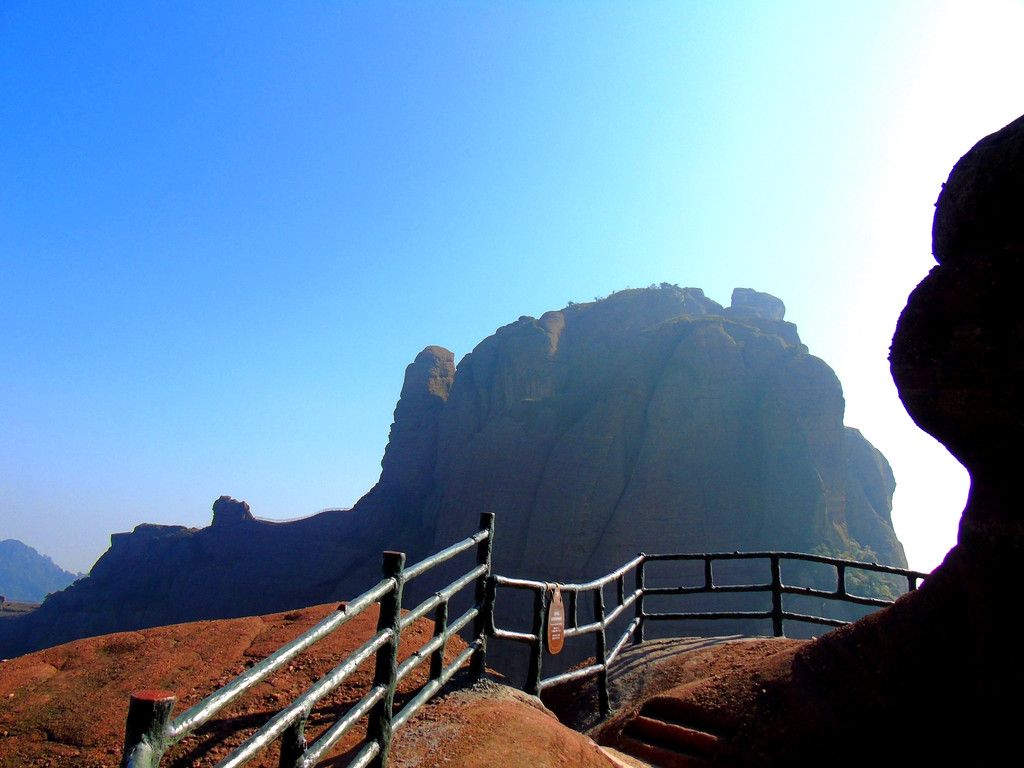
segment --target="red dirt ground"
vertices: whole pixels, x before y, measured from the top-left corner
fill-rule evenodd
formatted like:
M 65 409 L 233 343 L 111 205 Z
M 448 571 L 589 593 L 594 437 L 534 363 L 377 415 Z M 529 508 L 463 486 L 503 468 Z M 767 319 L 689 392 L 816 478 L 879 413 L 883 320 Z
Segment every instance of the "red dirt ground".
M 0 663 L 0 767 L 5 768 L 116 768 L 120 759 L 128 701 L 133 690 L 164 689 L 177 694 L 176 716 L 314 624 L 338 606 L 330 604 L 262 617 L 191 623 L 84 639 Z M 344 659 L 376 631 L 377 610 L 371 608 L 294 660 L 290 667 L 260 683 L 233 704 L 225 714 L 171 749 L 160 765 L 175 768 L 212 765 L 280 709 Z M 372 677 L 372 662 L 368 662 L 315 711 L 307 727 L 307 737 L 314 736 L 366 692 Z M 404 658 L 432 638 L 433 622 L 422 620 L 405 631 L 399 657 Z M 418 688 L 426 679 L 428 665 L 424 662 L 399 687 L 399 695 Z M 454 637 L 445 656 L 449 661 L 466 645 Z M 250 766 L 277 766 L 276 748 L 264 761 L 253 761 Z M 360 730 L 334 751 L 339 756 L 363 735 Z M 323 765 L 344 765 L 344 759 L 330 757 Z
M 192 623 L 85 639 L 0 663 L 0 768 L 116 768 L 120 758 L 128 700 L 132 691 L 155 688 L 173 691 L 178 697 L 175 716 L 326 616 L 337 605 L 331 604 L 263 617 Z M 534 698 L 489 680 L 457 689 L 431 703 L 397 735 L 389 764 L 398 768 L 484 768 L 555 767 L 602 768 L 628 764 L 599 749 L 590 738 L 561 724 L 552 712 Z M 771 657 L 792 649 L 797 641 L 754 641 L 720 644 L 689 640 L 676 645 L 664 640 L 624 652 L 621 671 L 612 678 L 613 702 L 624 713 L 643 699 L 694 680 L 705 680 L 720 698 L 719 705 L 743 704 L 753 681 L 772 667 Z M 341 661 L 376 631 L 376 611 L 368 611 L 298 658 L 287 669 L 256 686 L 218 719 L 170 749 L 160 765 L 172 768 L 213 765 L 277 711 Z M 312 715 L 306 732 L 311 741 L 365 692 L 373 675 L 368 663 Z M 586 682 L 553 696 L 552 705 L 568 723 L 593 707 L 592 683 Z M 422 620 L 404 634 L 400 657 L 404 658 L 430 639 L 433 623 Z M 351 756 L 348 751 L 365 733 L 362 729 L 350 735 L 321 766 L 342 768 Z M 400 686 L 399 697 L 408 696 L 426 681 L 425 663 Z M 276 747 L 249 765 L 270 768 L 277 765 Z M 454 638 L 446 654 L 451 660 L 465 645 Z

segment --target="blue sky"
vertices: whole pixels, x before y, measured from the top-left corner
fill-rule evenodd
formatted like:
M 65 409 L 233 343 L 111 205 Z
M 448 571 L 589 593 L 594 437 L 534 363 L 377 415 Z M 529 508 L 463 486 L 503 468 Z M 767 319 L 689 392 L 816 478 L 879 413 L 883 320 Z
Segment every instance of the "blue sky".
M 888 456 L 898 479 L 894 519 L 913 566 L 930 570 L 953 542 L 967 487 L 964 471 L 904 415 L 885 361 L 893 327 L 909 292 L 929 268 L 932 203 L 952 165 L 977 139 L 1024 113 L 1024 8 L 1019 2 L 868 2 L 174 3 L 35 3 L 7 0 L 0 10 L 0 538 L 19 538 L 72 570 L 88 570 L 114 533 L 147 522 L 205 526 L 221 493 L 247 500 L 259 517 L 288 518 L 352 504 L 375 483 L 405 367 L 429 343 L 463 354 L 504 323 L 619 290 L 663 281 L 698 287 L 723 304 L 737 285 L 782 297 L 811 352 L 833 365 L 845 387 L 848 419 Z

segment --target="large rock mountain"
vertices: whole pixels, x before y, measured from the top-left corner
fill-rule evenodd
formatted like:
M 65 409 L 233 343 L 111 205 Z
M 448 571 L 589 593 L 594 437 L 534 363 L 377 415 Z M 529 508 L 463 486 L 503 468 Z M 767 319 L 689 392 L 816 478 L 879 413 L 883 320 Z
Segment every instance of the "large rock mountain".
M 376 580 L 381 549 L 404 549 L 413 561 L 474 531 L 481 511 L 497 512 L 495 567 L 500 573 L 564 582 L 603 574 L 639 552 L 779 549 L 857 555 L 905 566 L 889 515 L 895 480 L 884 457 L 857 431 L 843 426 L 844 401 L 839 380 L 825 363 L 807 352 L 779 299 L 747 289 L 737 289 L 726 308 L 693 289 L 664 284 L 517 320 L 483 341 L 456 366 L 451 351 L 429 346 L 408 367 L 378 482 L 351 511 L 334 511 L 291 523 L 260 522 L 243 503 L 223 496 L 215 505 L 213 525 L 203 529 L 145 525 L 112 537 L 112 545 L 87 578 L 49 600 L 0 646 L 0 652 L 22 651 L 82 636 L 187 620 L 258 614 L 354 596 Z
M 482 342 L 454 368 L 452 353 L 437 347 L 426 348 L 408 369 L 378 484 L 367 497 L 396 499 L 438 548 L 471 530 L 481 510 L 495 512 L 500 523 L 495 564 L 501 572 L 566 581 L 604 574 L 640 551 L 720 551 L 778 549 L 847 553 L 870 550 L 888 564 L 906 563 L 889 516 L 895 483 L 886 459 L 857 431 L 843 426 L 843 389 L 832 370 L 800 343 L 796 327 L 785 321 L 781 300 L 741 288 L 726 309 L 695 288 L 666 287 L 618 292 L 603 300 L 517 320 Z

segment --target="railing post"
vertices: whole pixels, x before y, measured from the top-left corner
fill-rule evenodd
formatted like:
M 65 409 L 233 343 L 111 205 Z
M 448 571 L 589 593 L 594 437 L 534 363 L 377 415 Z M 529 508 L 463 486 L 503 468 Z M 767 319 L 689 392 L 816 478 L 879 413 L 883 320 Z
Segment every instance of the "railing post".
M 601 625 L 596 633 L 596 658 L 601 667 L 598 672 L 598 688 L 600 712 L 602 717 L 607 716 L 610 711 L 607 668 L 606 663 L 607 655 L 605 621 L 605 606 L 603 590 L 603 586 L 599 586 L 594 593 L 594 611 L 595 617 Z
M 495 610 L 497 591 L 497 580 L 493 573 L 488 577 L 486 586 L 487 592 L 487 602 L 489 607 L 489 611 L 487 633 L 489 637 L 493 637 L 497 630 L 495 619 Z
M 436 607 L 435 613 L 433 637 L 444 637 L 447 633 L 447 628 L 449 613 L 448 601 L 443 601 Z M 431 655 L 430 668 L 430 679 L 435 680 L 439 679 L 443 671 L 444 663 L 444 655 L 447 644 L 446 638 L 437 650 Z
M 391 630 L 391 638 L 376 654 L 374 686 L 383 685 L 386 690 L 384 697 L 370 711 L 366 738 L 376 740 L 380 747 L 377 755 L 369 765 L 373 768 L 382 768 L 386 766 L 391 743 L 393 710 L 396 682 L 397 660 L 400 637 L 400 625 L 404 577 L 405 553 L 388 551 L 383 553 L 382 572 L 385 577 L 394 579 L 395 587 L 379 600 L 378 631 Z
M 535 591 L 533 621 L 531 630 L 536 639 L 531 646 L 527 680 L 525 690 L 527 694 L 539 696 L 541 676 L 543 651 L 545 642 L 546 628 L 547 587 Z
M 288 727 L 282 735 L 281 740 L 279 763 L 279 768 L 293 768 L 301 763 L 301 761 L 307 750 L 307 742 L 305 738 L 304 729 L 308 718 L 304 716 Z
M 644 611 L 645 569 L 646 557 L 644 553 L 640 553 L 641 559 L 637 566 L 635 575 L 636 579 L 636 588 L 639 593 L 635 606 L 635 615 L 638 622 L 636 634 L 637 642 L 644 642 L 644 636 L 645 620 Z
M 161 690 L 144 690 L 132 694 L 126 721 L 125 738 L 120 768 L 157 768 L 167 745 L 169 721 L 175 704 L 175 697 L 173 693 Z
M 780 560 L 778 554 L 771 554 L 770 557 L 772 584 L 772 616 L 774 636 L 779 637 L 783 637 L 782 584 L 781 575 Z
M 495 517 L 493 513 L 484 512 L 480 517 L 480 530 L 487 530 L 487 537 L 478 544 L 476 555 L 477 565 L 486 565 L 486 572 L 477 579 L 475 587 L 475 600 L 480 610 L 474 621 L 474 640 L 479 640 L 480 646 L 471 659 L 470 672 L 473 678 L 478 679 L 484 674 L 486 665 L 486 645 L 488 629 L 492 625 L 493 601 L 489 599 L 488 580 L 492 570 L 493 542 L 495 527 Z
M 845 581 L 846 567 L 844 564 L 836 564 L 837 572 L 837 595 L 841 597 L 845 596 L 847 594 Z
M 712 563 L 710 557 L 706 556 L 704 558 L 705 590 L 711 591 L 714 587 L 713 580 Z

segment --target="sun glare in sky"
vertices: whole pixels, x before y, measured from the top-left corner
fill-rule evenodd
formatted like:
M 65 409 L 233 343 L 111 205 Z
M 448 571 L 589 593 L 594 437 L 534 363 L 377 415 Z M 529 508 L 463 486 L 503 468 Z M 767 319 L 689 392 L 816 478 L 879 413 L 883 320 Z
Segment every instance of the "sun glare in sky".
M 221 493 L 247 500 L 260 518 L 290 518 L 354 504 L 376 481 L 405 367 L 428 344 L 447 346 L 459 358 L 502 325 L 621 289 L 665 282 L 698 287 L 723 304 L 737 285 L 775 294 L 811 351 L 833 367 L 845 387 L 847 419 L 888 457 L 898 481 L 892 518 L 913 567 L 930 571 L 953 544 L 967 489 L 967 473 L 903 411 L 888 373 L 888 344 L 907 295 L 929 269 L 932 204 L 953 164 L 972 144 L 1024 112 L 1024 6 L 1016 2 L 711 2 L 54 4 L 8 1 L 0 6 L 0 460 L 0 538 L 18 538 L 72 571 L 87 571 L 109 544 L 109 535 L 144 522 L 204 526 Z

